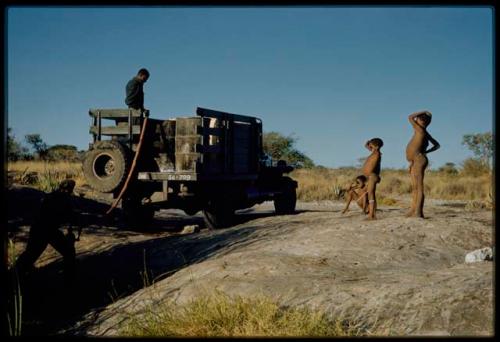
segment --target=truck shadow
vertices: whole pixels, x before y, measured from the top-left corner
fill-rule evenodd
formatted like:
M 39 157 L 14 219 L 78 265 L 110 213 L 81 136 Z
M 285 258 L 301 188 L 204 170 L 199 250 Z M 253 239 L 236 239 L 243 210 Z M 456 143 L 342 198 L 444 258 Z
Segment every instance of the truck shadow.
M 260 233 L 258 238 L 253 234 L 259 227 L 250 226 L 218 231 L 209 231 L 183 236 L 171 236 L 117 246 L 105 252 L 77 256 L 77 273 L 75 281 L 70 286 L 64 283 L 61 261 L 55 261 L 41 268 L 26 281 L 23 286 L 24 320 L 25 324 L 24 333 L 28 335 L 53 334 L 63 331 L 65 335 L 83 334 L 87 326 L 92 323 L 92 319 L 77 328 L 74 323 L 81 320 L 84 315 L 92 311 L 96 314 L 106 306 L 141 289 L 170 276 L 179 270 L 235 248 L 254 243 L 263 238 Z
M 73 196 L 72 198 L 75 207 L 80 213 L 79 223 L 84 227 L 95 226 L 93 227 L 114 226 L 120 230 L 127 231 L 134 231 L 144 233 L 156 233 L 168 231 L 175 232 L 181 231 L 187 225 L 198 225 L 203 228 L 205 225 L 202 212 L 192 216 L 186 215 L 180 210 L 169 210 L 166 215 L 156 215 L 152 222 L 146 226 L 140 227 L 135 227 L 126 225 L 121 218 L 122 211 L 119 207 L 113 211 L 112 215 L 105 215 L 111 203 L 83 197 Z M 21 226 L 30 226 L 32 223 L 40 207 L 40 202 L 44 196 L 44 192 L 27 186 L 16 186 L 8 189 L 8 200 L 7 204 L 8 220 L 8 232 L 18 232 Z M 264 217 L 275 216 L 274 210 L 256 212 L 254 208 L 248 208 L 250 209 L 238 210 L 234 220 L 234 225 L 241 224 L 256 219 Z M 312 211 L 310 210 L 297 210 L 296 214 Z M 21 240 L 25 240 L 28 236 L 24 234 L 18 237 Z M 94 232 L 99 229 L 93 229 Z
M 186 225 L 197 225 L 201 228 L 207 228 L 203 218 L 202 212 L 199 212 L 195 215 L 191 216 L 184 214 L 179 210 L 170 210 L 162 213 L 160 215 L 156 215 L 152 222 L 146 226 L 136 227 L 128 226 L 124 223 L 120 221 L 119 225 L 120 229 L 141 232 L 146 234 L 151 233 L 157 233 L 166 231 L 177 232 L 181 232 Z M 273 211 L 259 212 L 251 208 L 243 210 L 240 210 L 234 215 L 233 226 L 245 223 L 253 220 L 277 215 Z
M 152 229 L 163 232 L 172 232 L 172 235 L 149 239 L 145 241 L 116 244 L 107 250 L 77 254 L 76 279 L 70 284 L 64 282 L 62 262 L 60 258 L 38 269 L 21 282 L 23 308 L 23 334 L 31 336 L 53 334 L 61 332 L 65 334 L 84 334 L 85 327 L 92 323 L 92 318 L 88 319 L 85 324 L 75 327 L 75 323 L 91 312 L 97 313 L 112 302 L 129 295 L 155 282 L 168 277 L 181 269 L 239 247 L 254 243 L 273 234 L 280 235 L 280 229 L 286 222 L 273 225 L 272 229 L 265 229 L 266 225 L 251 223 L 256 219 L 275 215 L 274 211 L 260 212 L 246 210 L 236 214 L 235 227 L 212 231 L 205 229 L 197 234 L 182 235 L 174 234 L 188 224 L 198 224 L 203 227 L 203 219 L 201 215 L 192 217 L 180 214 L 156 219 Z M 9 193 L 9 222 L 13 221 L 11 233 L 17 235 L 16 240 L 21 241 L 27 238 L 27 232 L 20 233 L 19 226 L 31 224 L 39 202 L 43 196 L 43 192 L 30 188 L 21 188 Z M 85 226 L 84 233 L 104 239 L 129 235 L 112 225 L 100 230 L 100 225 L 113 223 L 113 219 L 104 219 L 101 214 L 110 207 L 108 203 L 101 203 L 90 199 L 75 197 L 75 203 L 85 216 Z

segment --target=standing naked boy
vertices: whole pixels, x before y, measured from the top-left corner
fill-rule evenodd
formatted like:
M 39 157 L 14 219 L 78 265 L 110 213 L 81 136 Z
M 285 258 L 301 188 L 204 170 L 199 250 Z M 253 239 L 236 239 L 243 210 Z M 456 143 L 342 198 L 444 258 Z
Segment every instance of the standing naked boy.
M 408 217 L 412 216 L 417 217 L 424 218 L 423 212 L 424 198 L 424 187 L 423 183 L 425 170 L 428 164 L 428 160 L 426 154 L 434 151 L 440 148 L 440 144 L 426 131 L 426 127 L 431 123 L 432 114 L 428 111 L 421 111 L 410 114 L 408 118 L 414 129 L 414 134 L 407 146 L 406 153 L 406 157 L 410 164 L 409 171 L 411 179 L 412 193 L 412 200 L 411 207 L 407 215 Z M 430 141 L 433 145 L 433 147 L 427 150 Z
M 380 182 L 381 154 L 380 149 L 383 145 L 383 141 L 379 138 L 374 138 L 366 142 L 365 147 L 373 153 L 369 156 L 368 156 L 363 166 L 363 173 L 368 179 L 367 183 L 368 205 L 368 219 L 376 219 L 375 215 L 376 209 L 376 199 L 375 195 L 376 189 L 376 184 Z

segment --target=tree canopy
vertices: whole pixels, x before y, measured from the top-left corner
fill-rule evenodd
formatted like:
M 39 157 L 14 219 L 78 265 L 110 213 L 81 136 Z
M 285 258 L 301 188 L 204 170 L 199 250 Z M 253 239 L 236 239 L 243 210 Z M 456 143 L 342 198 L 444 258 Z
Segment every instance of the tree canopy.
M 77 161 L 79 158 L 78 151 L 76 146 L 70 145 L 58 144 L 52 146 L 48 148 L 47 153 L 47 158 L 50 160 L 56 160 Z
M 25 159 L 28 153 L 28 149 L 21 144 L 21 143 L 16 140 L 16 138 L 12 132 L 12 131 L 11 127 L 8 127 L 7 138 L 7 156 L 8 160 L 13 161 L 15 161 L 21 159 Z
M 42 139 L 40 135 L 41 134 L 29 134 L 25 136 L 25 140 L 32 148 L 36 153 L 40 159 L 45 159 L 46 156 L 48 151 L 48 146 Z
M 270 155 L 275 160 L 283 160 L 292 165 L 298 168 L 310 168 L 314 167 L 314 162 L 306 155 L 295 148 L 298 138 L 292 135 L 285 136 L 277 132 L 271 131 L 263 134 L 263 146 L 264 152 Z
M 492 132 L 484 132 L 486 133 L 467 134 L 463 136 L 462 144 L 467 146 L 474 154 L 476 157 L 484 163 L 490 166 L 490 161 L 493 155 L 493 147 L 494 149 Z

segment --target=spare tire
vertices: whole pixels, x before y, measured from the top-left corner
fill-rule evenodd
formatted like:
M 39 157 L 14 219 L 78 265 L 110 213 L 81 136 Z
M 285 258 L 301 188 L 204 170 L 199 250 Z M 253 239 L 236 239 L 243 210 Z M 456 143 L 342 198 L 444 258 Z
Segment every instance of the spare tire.
M 110 193 L 120 188 L 125 181 L 130 167 L 130 160 L 128 151 L 123 145 L 116 141 L 100 141 L 95 143 L 92 149 L 86 152 L 83 162 L 83 173 L 89 185 L 94 189 L 100 192 Z

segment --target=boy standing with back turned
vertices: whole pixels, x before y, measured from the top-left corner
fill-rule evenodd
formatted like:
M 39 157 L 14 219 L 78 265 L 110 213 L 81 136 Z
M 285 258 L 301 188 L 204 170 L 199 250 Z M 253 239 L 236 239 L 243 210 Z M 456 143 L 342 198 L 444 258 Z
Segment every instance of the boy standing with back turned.
M 367 182 L 366 189 L 367 187 L 368 205 L 368 219 L 372 220 L 376 218 L 376 198 L 375 194 L 376 190 L 376 184 L 380 182 L 381 156 L 380 148 L 383 146 L 383 141 L 379 138 L 373 138 L 366 142 L 365 147 L 372 152 L 367 158 L 364 164 L 362 169 L 363 173 L 367 178 Z

